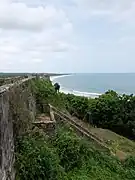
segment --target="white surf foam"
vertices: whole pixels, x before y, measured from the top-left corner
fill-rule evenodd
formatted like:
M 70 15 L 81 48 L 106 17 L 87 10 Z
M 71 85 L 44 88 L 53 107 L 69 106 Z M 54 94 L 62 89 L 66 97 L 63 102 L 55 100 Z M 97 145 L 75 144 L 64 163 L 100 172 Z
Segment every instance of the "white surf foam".
M 69 75 L 65 75 L 53 76 L 50 77 L 51 82 L 54 84 L 54 80 L 58 78 L 64 78 L 62 77 L 73 76 L 71 74 Z
M 96 98 L 100 96 L 102 94 L 96 93 L 84 92 L 73 90 L 68 90 L 62 87 L 61 88 L 60 92 L 67 94 L 72 94 L 77 96 L 81 96 L 91 98 Z
M 65 94 L 72 94 L 77 96 L 81 96 L 91 98 L 96 98 L 100 96 L 101 94 L 98 93 L 84 92 L 79 91 L 75 90 L 69 90 L 63 87 L 62 86 L 60 83 L 61 89 L 60 87 L 60 92 L 64 93 Z M 71 75 L 63 75 L 59 76 L 54 76 L 50 77 L 50 79 L 53 85 L 56 81 L 55 80 L 55 79 L 64 77 L 69 76 L 73 76 Z

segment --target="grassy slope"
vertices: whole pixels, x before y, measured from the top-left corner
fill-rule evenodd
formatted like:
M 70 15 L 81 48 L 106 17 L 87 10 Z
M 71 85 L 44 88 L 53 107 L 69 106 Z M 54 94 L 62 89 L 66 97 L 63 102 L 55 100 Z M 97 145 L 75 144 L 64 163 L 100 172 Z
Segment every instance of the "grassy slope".
M 129 155 L 135 155 L 135 142 L 133 142 L 130 140 L 119 135 L 111 131 L 103 129 L 93 128 L 90 124 L 80 120 L 76 119 L 77 122 L 83 126 L 88 129 L 93 133 L 99 138 L 102 139 L 105 144 L 106 144 L 115 151 L 117 150 L 118 152 L 118 157 L 120 153 L 120 158 L 124 158 Z M 51 82 L 46 81 L 42 80 L 39 80 L 35 82 L 35 84 L 38 88 L 38 99 L 41 95 L 41 102 L 39 103 L 43 103 L 42 100 L 48 98 L 49 103 L 53 104 L 53 105 L 59 109 L 65 109 L 65 98 L 64 99 L 61 93 L 57 95 L 52 91 L 54 90 L 52 85 Z M 69 113 L 66 110 L 65 111 L 65 113 Z M 47 95 L 50 94 L 50 96 Z
M 135 178 L 135 170 L 134 172 L 135 165 L 135 161 L 131 161 L 121 162 L 117 159 L 105 153 L 100 152 L 92 146 L 91 146 L 90 142 L 84 139 L 79 137 L 71 130 L 67 129 L 67 127 L 60 127 L 57 132 L 56 137 L 50 140 L 48 140 L 42 135 L 39 132 L 37 133 L 32 132 L 29 136 L 23 137 L 20 142 L 17 148 L 18 148 L 16 167 L 17 169 L 17 176 L 16 180 L 33 180 L 34 177 L 37 180 L 96 180 L 129 180 L 127 179 L 134 180 Z
M 125 161 L 120 161 L 116 158 L 104 152 L 97 150 L 90 141 L 87 141 L 86 139 L 78 137 L 72 130 L 65 128 L 61 128 L 57 132 L 56 137 L 48 141 L 44 136 L 40 135 L 39 130 L 35 134 L 33 131 L 28 135 L 20 140 L 17 147 L 16 160 L 17 158 L 16 164 L 17 176 L 16 180 L 34 180 L 32 179 L 41 180 L 89 180 L 122 180 L 135 180 L 135 159 L 129 159 Z M 80 121 L 84 126 L 88 128 L 100 138 L 104 139 L 104 143 L 107 143 L 106 140 L 110 139 L 114 141 L 119 140 L 120 148 L 126 152 L 130 151 L 131 154 L 134 147 L 130 141 L 124 138 L 120 139 L 116 134 L 106 130 L 96 129 L 91 128 L 87 123 Z M 40 90 L 41 93 L 36 94 L 40 103 L 43 103 L 42 100 L 48 98 L 49 102 L 52 102 L 53 93 L 51 94 L 52 90 L 48 91 L 47 89 L 46 94 L 42 94 L 42 90 L 44 93 L 47 86 L 43 86 L 43 89 L 40 85 L 38 91 Z M 60 98 L 55 99 L 56 107 Z M 49 92 L 51 96 L 47 96 Z M 131 146 L 128 148 L 127 144 Z
M 117 156 L 121 159 L 125 159 L 127 157 L 131 155 L 135 156 L 135 142 L 128 139 L 113 132 L 109 130 L 105 129 L 98 128 L 94 128 L 88 123 L 78 119 L 75 117 L 73 117 L 80 125 L 87 129 L 99 139 L 102 140 L 103 143 L 112 149 L 116 155 Z

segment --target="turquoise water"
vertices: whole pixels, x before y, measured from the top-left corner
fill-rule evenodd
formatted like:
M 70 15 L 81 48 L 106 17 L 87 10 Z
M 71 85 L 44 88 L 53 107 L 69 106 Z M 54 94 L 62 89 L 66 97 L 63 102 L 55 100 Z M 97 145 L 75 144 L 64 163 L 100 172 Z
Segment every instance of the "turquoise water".
M 61 90 L 64 92 L 78 94 L 88 96 L 97 96 L 100 94 L 104 93 L 108 90 L 113 90 L 120 94 L 124 94 L 122 93 L 129 94 L 135 94 L 135 73 L 129 73 L 113 74 L 109 73 L 101 74 L 96 73 L 98 74 L 77 74 L 69 76 L 63 76 L 53 79 L 53 82 L 59 82 L 61 86 Z

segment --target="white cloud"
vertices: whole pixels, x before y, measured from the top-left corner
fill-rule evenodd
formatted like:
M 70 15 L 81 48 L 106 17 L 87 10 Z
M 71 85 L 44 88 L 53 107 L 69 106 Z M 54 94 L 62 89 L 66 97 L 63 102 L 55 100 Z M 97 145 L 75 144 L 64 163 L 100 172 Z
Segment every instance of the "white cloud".
M 42 6 L 32 7 L 28 6 L 24 3 L 19 3 L 10 1 L 6 1 L 2 0 L 0 7 L 0 28 L 7 29 L 21 29 L 38 30 L 42 30 L 45 28 L 54 24 L 60 24 L 64 22 L 65 22 L 66 16 L 63 10 L 55 8 L 54 6 L 50 6 L 48 5 L 44 7 Z
M 4 53 L 17 53 L 21 50 L 17 47 L 15 46 L 10 45 L 12 46 L 9 45 L 8 46 L 4 46 L 0 47 L 0 51 Z
M 0 0 L 0 60 L 1 64 L 0 71 L 36 71 L 37 68 L 39 72 L 43 68 L 45 63 L 47 65 L 46 61 L 52 61 L 61 53 L 66 53 L 72 50 L 76 50 L 74 44 L 72 44 L 72 40 L 73 26 L 66 14 L 64 10 L 53 5 L 48 2 L 46 5 L 42 5 L 39 0 L 36 1 L 40 3 L 35 6 L 31 6 L 27 4 L 24 0 L 19 1 L 7 0 Z
M 114 21 L 120 21 L 124 22 L 124 21 L 128 22 L 135 21 L 135 1 L 133 0 L 73 0 L 80 9 L 84 9 L 86 14 L 92 17 L 93 16 L 107 16 L 105 17 L 110 18 Z
M 117 62 L 121 61 L 120 65 L 124 60 L 128 63 L 134 60 L 135 30 L 134 26 L 135 16 L 135 0 L 54 0 L 0 0 L 0 71 L 39 71 L 37 72 L 44 71 L 80 71 L 78 72 L 87 71 L 107 71 L 103 66 L 107 63 L 113 65 L 112 69 L 116 64 L 117 70 L 122 68 L 117 66 Z M 123 69 L 120 71 L 126 71 L 127 66 Z M 99 61 L 103 63 L 97 67 Z M 109 23 L 111 22 L 118 22 L 116 23 Z

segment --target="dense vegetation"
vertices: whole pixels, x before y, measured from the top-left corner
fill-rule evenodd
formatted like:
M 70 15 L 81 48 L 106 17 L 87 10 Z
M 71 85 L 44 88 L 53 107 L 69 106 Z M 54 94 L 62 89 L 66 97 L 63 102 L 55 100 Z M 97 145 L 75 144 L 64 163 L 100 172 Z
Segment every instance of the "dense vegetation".
M 36 86 L 36 90 L 36 94 L 37 100 L 40 105 L 44 103 L 43 101 L 45 101 L 55 105 L 55 106 L 60 107 L 67 110 L 73 115 L 74 115 L 80 119 L 87 121 L 88 121 L 92 124 L 97 126 L 98 127 L 109 129 L 119 134 L 129 138 L 135 139 L 135 96 L 131 95 L 127 95 L 123 94 L 122 96 L 118 95 L 117 93 L 113 91 L 109 91 L 102 95 L 98 98 L 94 99 L 89 99 L 85 97 L 80 97 L 70 94 L 66 95 L 62 93 L 56 94 L 52 85 L 51 82 L 47 81 L 40 80 L 39 82 L 37 79 Z
M 30 132 L 24 136 L 18 138 L 16 149 L 16 167 L 17 173 L 16 180 L 67 180 L 116 180 L 129 180 L 127 179 L 134 180 L 135 178 L 135 160 L 132 156 L 122 162 L 108 154 L 99 151 L 92 146 L 90 142 L 78 137 L 72 130 L 67 129 L 67 126 L 58 130 L 56 136 L 49 140 L 43 133 L 36 129 Z M 56 93 L 51 83 L 52 82 L 36 79 L 38 80 L 33 80 L 31 85 L 36 98 L 38 111 L 43 114 L 44 110 L 43 104 L 50 103 L 64 110 L 68 110 L 72 114 L 85 121 L 89 121 L 99 127 L 103 127 L 111 129 L 116 131 L 119 126 L 119 133 L 134 138 L 134 98 L 133 96 L 125 96 L 127 95 L 119 96 L 116 92 L 110 91 L 96 99 L 90 99 L 83 97 L 77 97 L 73 95 L 66 95 L 62 93 Z M 127 128 L 127 131 L 123 132 L 123 127 Z
M 77 97 L 73 95 L 71 95 L 65 96 L 66 106 L 68 110 L 71 114 L 74 114 L 79 118 L 83 119 L 87 121 L 90 121 L 90 123 L 97 126 L 98 127 L 109 129 L 119 134 L 129 138 L 135 139 L 135 96 L 131 95 L 125 95 L 125 94 L 121 96 L 116 93 L 117 92 L 111 91 L 106 92 L 106 93 L 95 99 L 88 99 L 84 97 Z
M 39 133 L 35 132 L 32 133 L 19 139 L 17 147 L 17 153 L 16 155 L 17 159 L 16 163 L 17 175 L 16 179 L 19 180 L 69 180 L 122 180 L 120 179 L 127 180 L 129 179 L 134 180 L 135 178 L 135 158 L 128 158 L 126 161 L 122 162 L 104 153 L 102 153 L 93 148 L 87 141 L 76 136 L 73 132 L 64 128 L 59 130 L 56 136 L 52 140 L 47 140 L 45 136 Z

